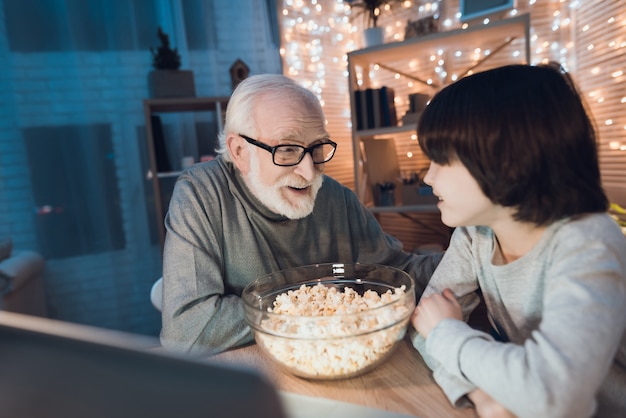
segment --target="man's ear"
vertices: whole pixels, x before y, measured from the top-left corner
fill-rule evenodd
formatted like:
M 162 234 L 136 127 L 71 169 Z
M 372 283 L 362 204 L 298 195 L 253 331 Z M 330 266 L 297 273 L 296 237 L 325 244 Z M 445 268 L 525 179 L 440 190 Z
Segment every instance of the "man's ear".
M 245 140 L 238 135 L 233 134 L 229 133 L 226 139 L 226 144 L 229 152 L 232 158 L 234 164 L 240 171 L 243 175 L 247 175 L 250 168 L 250 164 L 249 149 Z

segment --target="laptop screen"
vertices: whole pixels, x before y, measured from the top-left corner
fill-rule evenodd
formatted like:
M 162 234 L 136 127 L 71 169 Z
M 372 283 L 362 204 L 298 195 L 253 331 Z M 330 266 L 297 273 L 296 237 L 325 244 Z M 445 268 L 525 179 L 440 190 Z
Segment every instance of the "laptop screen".
M 261 375 L 251 370 L 225 367 L 197 359 L 186 358 L 150 348 L 158 346 L 156 339 L 42 318 L 0 311 L 0 417 L 104 417 L 272 417 L 284 417 L 285 413 L 276 389 Z

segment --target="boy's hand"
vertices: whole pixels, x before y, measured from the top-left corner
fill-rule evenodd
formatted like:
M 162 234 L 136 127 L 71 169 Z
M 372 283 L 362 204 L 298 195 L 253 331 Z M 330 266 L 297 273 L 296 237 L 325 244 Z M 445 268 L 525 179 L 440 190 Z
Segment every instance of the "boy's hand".
M 434 294 L 428 297 L 421 299 L 412 316 L 411 321 L 416 330 L 426 339 L 430 333 L 442 319 L 450 318 L 463 320 L 461 307 L 452 291 L 446 287 L 442 294 Z
M 477 415 L 481 418 L 513 418 L 516 416 L 505 408 L 486 393 L 480 389 L 478 389 L 468 394 L 468 396 L 474 405 Z

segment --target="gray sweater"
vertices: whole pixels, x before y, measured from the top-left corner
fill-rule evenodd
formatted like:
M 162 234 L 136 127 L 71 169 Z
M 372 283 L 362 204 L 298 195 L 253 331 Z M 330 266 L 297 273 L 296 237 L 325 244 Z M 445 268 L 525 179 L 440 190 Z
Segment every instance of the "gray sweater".
M 163 303 L 161 341 L 164 347 L 189 352 L 214 353 L 251 342 L 253 335 L 245 322 L 241 292 L 248 283 L 265 274 L 290 267 L 327 262 L 359 262 L 383 264 L 400 268 L 416 279 L 417 297 L 421 294 L 441 256 L 426 257 L 404 252 L 399 241 L 383 232 L 376 220 L 351 191 L 329 177 L 325 177 L 312 214 L 300 220 L 290 220 L 267 210 L 249 191 L 233 165 L 219 157 L 211 162 L 197 164 L 180 176 L 176 183 L 165 220 L 166 234 L 163 262 Z
M 574 220 L 561 221 L 548 228 L 537 245 L 520 259 L 505 265 L 496 265 L 491 261 L 499 255 L 492 230 L 485 227 L 464 227 L 455 229 L 450 246 L 423 295 L 428 295 L 448 287 L 452 289 L 462 305 L 466 319 L 478 302 L 477 288 L 483 292 L 491 321 L 505 342 L 497 342 L 490 335 L 472 329 L 462 321 L 446 319 L 433 329 L 425 343 L 421 336 L 415 334 L 412 340 L 433 371 L 436 380 L 453 404 L 461 407 L 469 402 L 464 395 L 479 387 L 519 417 L 588 417 L 596 414 L 601 417 L 626 416 L 626 241 L 617 223 L 606 214 L 593 214 Z

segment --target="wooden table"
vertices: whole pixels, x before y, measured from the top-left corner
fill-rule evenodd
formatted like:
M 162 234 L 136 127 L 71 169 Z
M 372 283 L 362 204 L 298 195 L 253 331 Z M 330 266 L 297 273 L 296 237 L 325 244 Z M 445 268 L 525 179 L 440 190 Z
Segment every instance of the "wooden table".
M 218 363 L 230 363 L 253 368 L 262 372 L 282 391 L 317 397 L 322 397 L 425 418 L 434 417 L 477 417 L 473 409 L 454 409 L 434 380 L 430 371 L 419 354 L 412 346 L 409 339 L 405 338 L 400 343 L 389 359 L 372 371 L 361 376 L 339 380 L 309 380 L 300 378 L 285 372 L 265 355 L 256 344 L 224 352 L 211 358 Z

